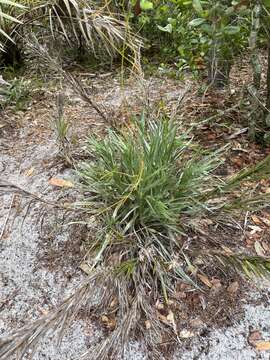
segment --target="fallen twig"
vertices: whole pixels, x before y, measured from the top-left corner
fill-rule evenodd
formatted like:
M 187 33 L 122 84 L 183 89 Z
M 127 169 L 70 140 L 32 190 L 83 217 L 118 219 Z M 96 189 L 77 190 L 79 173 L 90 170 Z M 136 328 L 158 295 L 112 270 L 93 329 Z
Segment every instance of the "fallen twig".
M 11 198 L 10 204 L 7 215 L 4 222 L 0 235 L 0 240 L 1 240 L 5 232 L 6 227 L 10 214 L 12 206 L 14 201 L 15 195 L 13 194 Z

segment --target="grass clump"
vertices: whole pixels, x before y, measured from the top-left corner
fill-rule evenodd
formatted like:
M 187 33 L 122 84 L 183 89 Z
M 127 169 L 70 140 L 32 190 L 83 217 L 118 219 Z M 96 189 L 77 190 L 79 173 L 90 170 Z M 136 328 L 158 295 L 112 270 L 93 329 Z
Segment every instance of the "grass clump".
M 110 132 L 107 138 L 100 141 L 92 138 L 89 141 L 89 154 L 95 154 L 96 162 L 89 164 L 85 163 L 80 173 L 86 189 L 90 190 L 101 212 L 109 216 L 112 225 L 113 224 L 120 228 L 123 234 L 130 233 L 141 229 L 167 234 L 172 231 L 178 232 L 181 225 L 181 215 L 192 214 L 206 205 L 199 202 L 203 193 L 210 189 L 209 184 L 216 184 L 216 179 L 210 175 L 220 162 L 217 152 L 211 155 L 204 154 L 198 149 L 193 151 L 193 155 L 190 159 L 188 152 L 194 147 L 185 135 L 176 136 L 176 125 L 164 118 L 158 122 L 152 121 L 146 123 L 143 118 L 134 122 L 134 126 L 123 133 Z

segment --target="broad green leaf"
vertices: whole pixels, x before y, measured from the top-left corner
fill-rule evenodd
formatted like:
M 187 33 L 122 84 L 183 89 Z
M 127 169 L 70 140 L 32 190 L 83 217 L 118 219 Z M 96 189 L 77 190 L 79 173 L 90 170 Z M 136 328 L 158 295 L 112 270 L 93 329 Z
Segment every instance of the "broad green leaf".
M 172 24 L 168 24 L 164 27 L 157 25 L 159 26 L 157 26 L 159 30 L 163 31 L 164 32 L 172 33 Z
M 149 10 L 153 9 L 153 3 L 151 1 L 145 0 L 141 0 L 140 2 L 140 6 L 142 10 Z
M 192 4 L 193 6 L 193 7 L 197 13 L 201 15 L 203 13 L 203 9 L 201 3 L 201 1 L 199 0 L 193 0 Z
M 202 18 L 196 18 L 189 22 L 189 26 L 195 27 L 199 26 L 205 22 L 206 20 Z
M 240 32 L 240 27 L 238 26 L 226 26 L 225 28 L 224 26 L 223 33 L 230 35 L 232 35 Z

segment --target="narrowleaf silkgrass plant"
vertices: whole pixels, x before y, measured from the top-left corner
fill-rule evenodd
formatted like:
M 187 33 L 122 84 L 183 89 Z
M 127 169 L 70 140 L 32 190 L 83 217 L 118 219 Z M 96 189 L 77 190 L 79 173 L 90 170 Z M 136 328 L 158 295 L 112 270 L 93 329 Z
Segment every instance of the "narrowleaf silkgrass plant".
M 194 213 L 205 208 L 206 204 L 201 202 L 202 195 L 213 188 L 218 182 L 211 174 L 221 162 L 218 153 L 202 156 L 200 151 L 193 151 L 193 155 L 190 159 L 188 152 L 192 147 L 186 136 L 176 136 L 176 129 L 175 125 L 166 120 L 157 123 L 153 122 L 145 123 L 144 118 L 139 122 L 135 122 L 135 129 L 119 134 L 113 131 L 103 140 L 99 141 L 93 138 L 89 139 L 89 153 L 95 155 L 96 160 L 94 164 L 84 163 L 80 175 L 85 185 L 85 189 L 91 191 L 91 196 L 102 212 L 110 219 L 110 223 L 120 229 L 123 234 L 133 233 L 143 228 L 147 235 L 153 231 L 167 235 L 171 232 L 179 232 L 181 225 L 181 216 Z
M 68 299 L 48 315 L 18 331 L 2 341 L 0 349 L 0 359 L 7 359 L 15 352 L 23 355 L 30 347 L 33 352 L 39 338 L 52 328 L 60 327 L 60 337 L 72 318 L 83 308 L 90 314 L 107 319 L 112 325 L 104 341 L 91 348 L 81 358 L 99 360 L 116 357 L 124 352 L 129 341 L 135 336 L 142 336 L 151 352 L 151 358 L 160 358 L 159 344 L 179 339 L 179 332 L 176 305 L 182 300 L 177 297 L 177 284 L 185 283 L 191 291 L 195 290 L 199 291 L 203 285 L 198 280 L 210 269 L 216 269 L 240 271 L 249 277 L 256 276 L 266 276 L 270 270 L 270 259 L 239 251 L 238 245 L 234 250 L 217 241 L 201 242 L 198 235 L 192 242 L 187 234 L 196 232 L 196 221 L 203 217 L 212 218 L 245 208 L 257 209 L 269 203 L 269 194 L 250 196 L 245 190 L 244 182 L 270 176 L 270 156 L 256 165 L 228 178 L 218 178 L 216 170 L 221 163 L 224 149 L 211 154 L 202 150 L 191 142 L 186 134 L 178 136 L 176 125 L 168 119 L 152 120 L 146 121 L 143 116 L 140 120 L 135 120 L 130 127 L 120 132 L 111 131 L 104 140 L 89 139 L 89 161 L 82 163 L 79 171 L 85 199 L 79 206 L 98 221 L 99 231 L 96 232 L 90 245 L 88 267 L 89 276 Z

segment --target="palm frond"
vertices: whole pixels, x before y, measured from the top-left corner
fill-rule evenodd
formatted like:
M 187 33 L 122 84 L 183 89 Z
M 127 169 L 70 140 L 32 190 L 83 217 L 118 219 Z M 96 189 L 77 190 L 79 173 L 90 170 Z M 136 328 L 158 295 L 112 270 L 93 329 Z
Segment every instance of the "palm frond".
M 9 12 L 10 12 L 10 9 L 15 9 L 13 8 L 24 10 L 27 8 L 25 6 L 15 1 L 5 0 L 0 0 L 0 51 L 4 51 L 5 50 L 4 43 L 5 42 L 1 41 L 1 36 L 10 41 L 13 42 L 13 40 L 11 36 L 7 30 L 6 29 L 6 22 L 11 22 L 19 24 L 22 24 L 22 21 L 17 18 L 16 16 L 12 16 Z
M 53 1 L 42 0 L 17 2 L 6 0 L 0 0 L 0 34 L 10 41 L 14 41 L 12 37 L 15 27 L 9 26 L 6 30 L 4 27 L 4 21 L 12 21 L 22 26 L 22 29 L 26 29 L 29 25 L 37 27 L 40 22 L 49 31 L 54 38 L 60 34 L 64 37 L 71 47 L 75 40 L 80 45 L 90 50 L 95 54 L 97 49 L 103 49 L 111 58 L 118 54 L 125 58 L 136 67 L 139 67 L 139 54 L 142 43 L 141 38 L 133 33 L 129 25 L 125 20 L 114 17 L 110 14 L 107 14 L 102 10 L 93 7 L 93 4 L 83 0 L 51 0 Z M 6 6 L 6 12 L 1 11 L 1 4 Z M 123 53 L 124 46 L 128 50 L 130 54 Z M 16 33 L 20 34 L 20 27 L 16 26 Z M 4 41 L 2 41 L 2 48 L 4 45 Z

